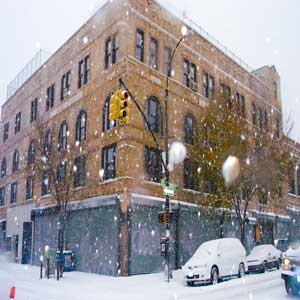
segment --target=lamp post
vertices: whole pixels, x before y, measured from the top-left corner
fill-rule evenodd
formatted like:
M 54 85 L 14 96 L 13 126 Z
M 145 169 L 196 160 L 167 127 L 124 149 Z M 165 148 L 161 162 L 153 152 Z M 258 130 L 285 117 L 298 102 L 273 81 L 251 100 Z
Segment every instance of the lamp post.
M 179 46 L 183 41 L 186 37 L 190 37 L 194 32 L 192 29 L 188 31 L 187 27 L 183 26 L 181 30 L 182 35 L 181 39 L 177 43 L 171 54 L 171 55 L 166 76 L 166 84 L 164 102 L 165 100 L 165 150 L 166 154 L 165 169 L 166 178 L 165 185 L 167 189 L 169 186 L 170 173 L 169 170 L 169 152 L 168 121 L 168 107 L 169 85 L 169 79 L 172 75 L 172 65 L 175 54 Z M 170 268 L 170 239 L 171 235 L 170 230 L 170 198 L 168 194 L 166 194 L 166 201 L 165 205 L 166 213 L 166 227 L 165 238 L 166 246 L 165 263 L 165 267 L 166 281 L 169 282 L 172 276 L 172 272 Z

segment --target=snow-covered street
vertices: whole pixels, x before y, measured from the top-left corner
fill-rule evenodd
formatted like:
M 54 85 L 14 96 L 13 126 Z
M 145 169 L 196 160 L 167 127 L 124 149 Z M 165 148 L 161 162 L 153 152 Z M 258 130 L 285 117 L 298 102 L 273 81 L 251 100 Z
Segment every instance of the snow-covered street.
M 285 291 L 283 282 L 280 277 L 280 271 L 275 271 L 264 274 L 249 275 L 242 279 L 235 279 L 221 283 L 215 286 L 202 286 L 188 287 L 183 283 L 181 271 L 174 272 L 174 279 L 169 283 L 165 282 L 162 273 L 118 278 L 77 272 L 65 273 L 65 277 L 61 281 L 56 281 L 55 278 L 39 280 L 39 268 L 17 264 L 7 263 L 2 260 L 0 264 L 0 299 L 8 299 L 7 295 L 3 295 L 4 291 L 8 291 L 13 283 L 16 287 L 16 300 L 85 300 L 89 299 L 98 300 L 118 300 L 122 299 L 139 300 L 141 299 L 146 300 L 180 300 L 193 299 L 218 300 L 225 299 L 244 300 L 248 299 L 259 300 L 276 300 L 289 299 Z

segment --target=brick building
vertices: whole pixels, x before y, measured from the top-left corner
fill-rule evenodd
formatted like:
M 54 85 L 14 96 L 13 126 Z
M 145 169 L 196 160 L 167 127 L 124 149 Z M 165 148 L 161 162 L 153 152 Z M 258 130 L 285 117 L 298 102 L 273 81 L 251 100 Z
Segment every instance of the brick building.
M 159 157 L 160 153 L 135 106 L 131 106 L 131 117 L 128 125 L 112 126 L 108 119 L 109 95 L 119 87 L 118 79 L 122 78 L 138 100 L 148 119 L 163 150 L 164 110 L 163 100 L 167 68 L 172 50 L 182 35 L 181 30 L 184 23 L 153 0 L 117 0 L 106 4 L 93 16 L 14 93 L 2 107 L 0 153 L 1 170 L 0 187 L 0 238 L 21 262 L 37 264 L 45 246 L 56 247 L 58 220 L 54 208 L 54 200 L 41 184 L 32 185 L 23 171 L 31 154 L 30 133 L 38 116 L 46 120 L 55 144 L 62 128 L 68 143 L 79 142 L 85 161 L 79 165 L 83 176 L 76 185 L 68 219 L 67 246 L 75 252 L 77 269 L 83 271 L 114 275 L 126 275 L 158 271 L 162 269 L 159 244 L 164 228 L 158 221 L 158 213 L 164 206 L 163 186 L 159 183 L 163 175 Z M 188 137 L 201 112 L 213 98 L 223 95 L 236 100 L 244 117 L 262 130 L 272 131 L 276 135 L 282 135 L 282 115 L 280 91 L 280 79 L 275 67 L 266 66 L 258 70 L 251 71 L 228 52 L 209 40 L 200 31 L 182 43 L 175 56 L 170 84 L 169 119 L 171 140 L 178 140 L 186 143 L 190 148 Z M 175 222 L 172 228 L 173 245 L 172 258 L 173 267 L 179 267 L 190 257 L 201 242 L 220 236 L 220 219 L 217 215 L 213 221 L 205 214 L 198 214 L 198 204 L 202 194 L 193 190 L 184 179 L 184 164 L 179 164 L 171 174 L 171 182 L 178 184 L 180 188 L 171 204 L 175 214 Z M 267 242 L 298 238 L 298 232 L 300 207 L 298 203 L 300 189 L 296 183 L 281 205 L 260 208 L 256 202 L 249 218 L 247 238 L 249 249 L 255 244 L 256 226 L 263 220 L 263 232 Z M 223 223 L 224 236 L 237 236 L 238 228 L 234 218 Z M 99 181 L 92 186 L 86 185 L 91 177 Z M 297 157 L 298 145 L 293 144 L 293 152 Z M 99 177 L 99 170 L 103 170 L 103 176 Z

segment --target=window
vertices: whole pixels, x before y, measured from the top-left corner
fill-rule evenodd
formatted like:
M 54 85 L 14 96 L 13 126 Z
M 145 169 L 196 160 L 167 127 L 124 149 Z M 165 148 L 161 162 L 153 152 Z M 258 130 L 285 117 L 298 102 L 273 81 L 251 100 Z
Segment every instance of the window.
M 35 150 L 36 152 L 35 146 L 35 142 L 33 139 L 30 143 L 28 151 L 28 165 L 30 165 L 34 163 L 35 159 Z
M 225 84 L 221 82 L 220 85 L 220 94 L 222 97 L 225 93 Z
M 119 36 L 120 35 L 116 34 L 112 37 L 107 38 L 105 45 L 105 67 L 106 69 L 110 67 L 114 64 L 118 62 L 119 58 Z
M 267 205 L 268 203 L 268 193 L 264 190 L 260 191 L 259 191 L 258 197 L 259 195 L 259 203 L 263 205 Z
M 3 206 L 4 206 L 5 202 L 5 188 L 3 187 L 1 188 L 0 189 L 0 207 Z
M 259 108 L 259 125 L 260 129 L 263 129 L 263 112 L 261 108 Z
M 86 133 L 87 115 L 85 111 L 83 109 L 79 114 L 77 118 L 76 125 L 76 142 L 81 142 L 86 140 Z
M 227 105 L 229 109 L 232 109 L 231 92 L 231 91 L 230 87 L 226 86 L 225 87 L 225 96 L 227 101 Z
M 78 88 L 80 88 L 84 85 L 89 81 L 90 63 L 90 57 L 88 54 L 85 58 L 80 61 L 79 60 L 78 75 Z
M 9 122 L 8 122 L 4 125 L 3 138 L 3 142 L 4 142 L 8 139 L 9 135 Z
M 43 144 L 43 149 L 44 155 L 48 156 L 51 151 L 52 147 L 52 135 L 50 130 L 49 128 L 45 136 Z
M 12 204 L 16 203 L 17 199 L 17 182 L 15 182 L 11 184 L 11 188 L 10 203 Z
M 155 69 L 158 69 L 158 42 L 155 38 L 151 38 L 150 47 L 150 66 Z
M 237 115 L 239 115 L 240 117 L 241 113 L 241 107 L 240 94 L 238 93 L 236 93 L 236 111 Z
M 54 84 L 47 88 L 46 106 L 46 111 L 48 111 L 51 107 L 52 109 L 54 105 L 55 89 L 55 84 Z
M 217 186 L 216 185 L 212 179 L 206 179 L 204 182 L 204 193 L 211 194 L 216 194 L 217 190 Z
M 197 91 L 198 90 L 197 81 L 197 69 L 195 64 L 191 63 L 190 73 L 191 87 L 194 91 Z
M 60 127 L 59 134 L 59 145 L 58 147 L 59 151 L 64 150 L 66 150 L 68 145 L 68 126 L 66 121 L 64 120 L 61 125 Z
M 255 125 L 257 125 L 256 111 L 256 107 L 254 103 L 252 103 L 252 123 Z
M 74 186 L 77 187 L 83 186 L 85 185 L 86 169 L 86 157 L 83 155 L 76 158 L 74 164 Z
M 210 76 L 209 77 L 209 93 L 210 97 L 214 97 L 214 87 L 215 89 L 214 77 Z
M 44 171 L 42 176 L 41 189 L 41 196 L 48 195 L 50 192 L 50 178 L 48 173 L 46 172 L 48 171 Z
M 12 170 L 13 173 L 19 170 L 19 154 L 18 150 L 15 150 L 13 155 L 13 159 Z
M 111 145 L 102 149 L 102 167 L 104 171 L 103 180 L 107 180 L 112 179 L 116 177 L 116 144 L 112 144 L 114 145 Z
M 194 163 L 189 159 L 185 159 L 184 162 L 184 188 L 187 189 L 198 191 L 199 189 L 199 183 L 197 171 L 195 163 Z
M 1 178 L 5 177 L 7 173 L 7 162 L 5 156 L 2 160 L 1 167 Z
M 102 119 L 103 127 L 103 132 L 104 132 L 116 126 L 116 122 L 109 120 L 110 108 L 110 101 L 111 95 L 112 94 L 108 95 L 105 101 L 103 109 L 103 115 Z
M 68 95 L 70 95 L 71 81 L 71 72 L 70 69 L 67 73 L 62 76 L 61 81 L 61 101 Z
M 280 124 L 279 119 L 276 119 L 275 122 L 275 136 L 276 138 L 280 138 Z
M 264 111 L 264 127 L 267 132 L 268 130 L 268 115 L 267 111 Z
M 137 30 L 136 37 L 136 59 L 137 59 L 142 62 L 144 61 L 144 32 L 140 30 Z
M 296 176 L 297 178 L 297 195 L 300 196 L 300 165 L 298 165 L 296 170 L 297 170 Z
M 37 117 L 38 105 L 38 99 L 36 98 L 32 101 L 31 102 L 31 107 L 30 122 L 33 123 L 31 122 L 36 121 Z
M 193 138 L 194 140 L 196 133 L 196 122 L 194 116 L 190 114 L 188 114 L 187 116 L 186 114 L 184 126 L 185 135 L 184 139 L 185 143 L 189 144 L 193 144 L 194 142 Z
M 145 149 L 145 171 L 146 179 L 152 181 L 156 182 L 160 182 L 160 181 L 162 177 L 162 170 L 161 155 L 161 151 L 155 148 L 150 147 L 146 146 Z
M 67 167 L 67 163 L 64 161 L 60 163 L 57 168 L 57 179 L 58 183 L 62 183 L 65 179 L 66 177 Z
M 147 109 L 146 114 L 147 118 L 150 128 L 146 127 L 148 130 L 159 133 L 162 133 L 162 116 L 161 107 L 159 102 L 157 98 L 153 96 L 151 96 L 148 100 L 147 105 Z
M 31 177 L 27 178 L 26 183 L 26 200 L 34 199 L 33 198 L 33 179 L 34 178 Z
M 171 65 L 170 66 L 171 60 L 171 54 L 172 56 L 171 49 L 169 47 L 165 47 L 164 50 L 164 72 L 165 74 L 170 76 L 171 78 L 172 74 Z
M 245 102 L 245 98 L 242 94 L 240 97 L 241 101 L 241 115 L 244 119 L 246 117 L 246 113 Z
M 20 131 L 21 127 L 21 112 L 18 112 L 15 117 L 15 134 Z
M 190 67 L 189 66 L 189 61 L 185 59 L 184 60 L 183 64 L 184 72 L 184 82 L 183 82 L 186 87 L 190 87 L 190 80 L 189 71 Z
M 289 170 L 290 183 L 289 184 L 289 193 L 293 194 L 297 193 L 295 191 L 295 180 L 294 165 L 290 165 Z
M 204 72 L 203 75 L 203 96 L 207 98 L 209 97 L 209 78 L 208 73 Z

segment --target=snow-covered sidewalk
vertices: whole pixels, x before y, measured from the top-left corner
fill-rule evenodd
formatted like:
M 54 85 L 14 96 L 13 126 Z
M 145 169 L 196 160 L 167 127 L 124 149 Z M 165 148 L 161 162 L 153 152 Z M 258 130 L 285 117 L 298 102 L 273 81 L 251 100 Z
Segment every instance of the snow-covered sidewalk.
M 116 278 L 112 277 L 77 272 L 65 273 L 63 279 L 57 282 L 55 278 L 39 280 L 39 267 L 27 266 L 18 264 L 8 263 L 2 260 L 0 263 L 0 300 L 9 299 L 7 295 L 11 286 L 16 285 L 16 300 L 87 300 L 91 299 L 96 300 L 151 300 L 182 300 L 189 299 L 220 300 L 225 299 L 244 300 L 276 300 L 289 299 L 285 292 L 283 281 L 280 278 L 280 271 L 276 271 L 263 274 L 250 275 L 243 279 L 235 279 L 213 286 L 202 286 L 190 287 L 186 286 L 182 279 L 181 271 L 175 271 L 173 280 L 169 283 L 165 282 L 163 273 Z M 5 289 L 7 294 L 3 295 Z

